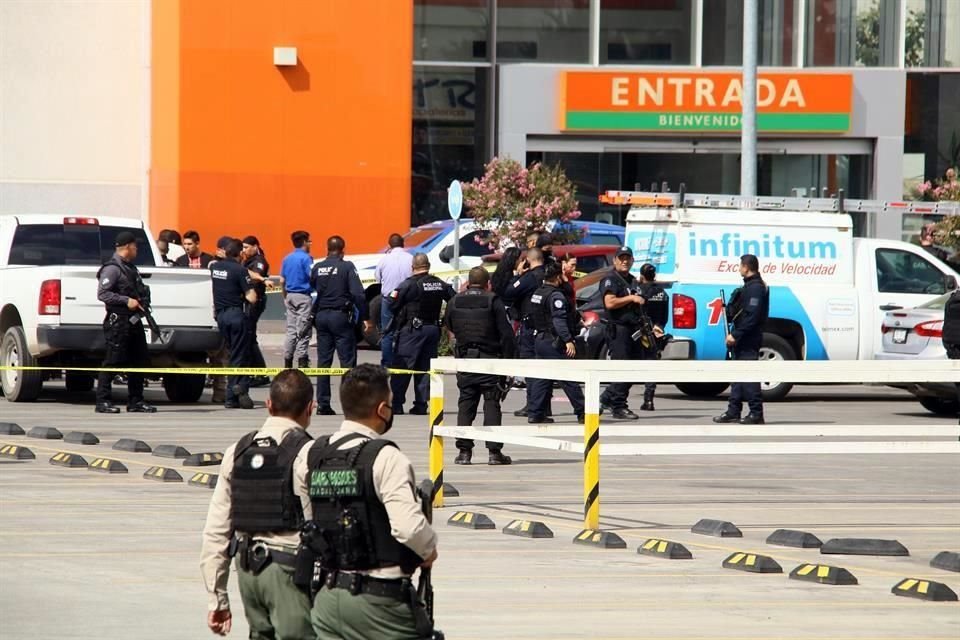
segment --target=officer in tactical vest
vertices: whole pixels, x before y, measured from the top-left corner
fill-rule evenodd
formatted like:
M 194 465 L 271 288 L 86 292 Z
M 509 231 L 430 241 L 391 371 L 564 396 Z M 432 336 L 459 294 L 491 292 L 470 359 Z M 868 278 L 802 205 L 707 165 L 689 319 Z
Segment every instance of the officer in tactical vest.
M 660 344 L 664 337 L 664 328 L 668 319 L 668 305 L 669 297 L 660 284 L 656 280 L 656 268 L 651 263 L 644 263 L 640 269 L 640 277 L 639 294 L 645 301 L 641 309 L 644 333 L 640 341 L 642 349 L 642 360 L 655 360 L 659 358 L 660 350 Z M 654 400 L 657 383 L 646 382 L 644 392 L 644 400 L 641 407 L 641 411 L 655 411 Z
M 201 570 L 209 598 L 208 626 L 215 634 L 226 635 L 233 624 L 227 590 L 231 557 L 236 560 L 239 588 L 250 630 L 250 639 L 303 640 L 315 638 L 310 622 L 310 600 L 307 592 L 296 587 L 293 581 L 295 563 L 304 517 L 301 500 L 293 493 L 293 464 L 296 457 L 311 440 L 306 431 L 310 424 L 313 408 L 313 389 L 310 381 L 300 370 L 284 370 L 275 377 L 270 388 L 267 406 L 270 416 L 259 430 L 247 434 L 226 450 L 220 469 L 220 476 L 212 497 L 203 534 Z
M 394 315 L 392 326 L 396 331 L 396 342 L 392 366 L 396 368 L 424 371 L 429 369 L 431 359 L 437 356 L 440 337 L 440 320 L 443 303 L 451 299 L 456 292 L 449 284 L 429 274 L 430 264 L 427 254 L 420 253 L 413 255 L 412 274 L 384 299 Z M 424 373 L 414 375 L 414 401 L 410 415 L 428 415 L 429 376 Z M 396 374 L 391 377 L 393 396 L 393 410 L 396 415 L 402 415 L 406 392 L 412 377 L 408 374 Z
M 576 358 L 576 349 L 574 340 L 579 328 L 578 313 L 560 288 L 561 270 L 559 263 L 553 262 L 546 266 L 544 273 L 544 284 L 536 290 L 531 298 L 533 307 L 532 316 L 535 335 L 535 353 L 537 359 L 553 359 Z M 536 379 L 531 390 L 528 417 L 528 423 L 549 423 L 554 421 L 546 416 L 552 383 L 550 379 Z M 570 401 L 579 422 L 583 424 L 585 408 L 583 392 L 577 383 L 561 380 L 560 385 Z
M 513 309 L 514 317 L 519 320 L 518 345 L 518 357 L 522 359 L 535 359 L 535 346 L 531 299 L 532 295 L 543 284 L 545 256 L 542 250 L 533 246 L 527 249 L 525 258 L 519 265 L 520 274 L 503 293 L 504 303 Z M 526 402 L 523 408 L 514 412 L 516 417 L 524 417 L 528 415 L 533 379 L 526 378 Z M 531 241 L 536 244 L 536 237 Z
M 115 243 L 116 251 L 110 260 L 97 272 L 98 286 L 98 298 L 106 307 L 106 316 L 103 323 L 106 352 L 103 368 L 122 367 L 140 368 L 150 365 L 144 328 L 141 319 L 150 305 L 150 290 L 143 282 L 135 264 L 137 253 L 136 238 L 132 232 L 122 231 L 117 235 Z M 127 377 L 128 393 L 127 412 L 154 413 L 157 409 L 143 400 L 143 374 L 129 373 Z M 121 412 L 111 401 L 112 381 L 115 373 L 102 371 L 98 376 L 95 412 L 114 414 Z
M 726 339 L 727 348 L 731 350 L 734 360 L 757 361 L 762 343 L 763 327 L 769 316 L 769 289 L 760 276 L 758 258 L 751 254 L 744 254 L 740 260 L 740 273 L 744 280 L 744 286 L 733 293 L 726 310 L 728 321 L 733 325 Z M 738 423 L 748 425 L 765 424 L 760 382 L 740 383 L 736 382 L 731 385 L 731 390 L 726 411 L 722 414 L 713 418 L 714 423 Z M 742 406 L 745 400 L 750 412 L 741 419 Z
M 604 305 L 608 315 L 607 334 L 610 360 L 632 360 L 644 358 L 643 350 L 638 332 L 641 328 L 642 305 L 646 302 L 640 294 L 637 281 L 630 271 L 634 263 L 633 251 L 629 246 L 622 246 L 615 256 L 614 268 L 601 282 Z M 635 420 L 640 417 L 628 408 L 628 398 L 632 383 L 610 383 L 600 398 L 601 412 L 610 411 L 612 419 Z
M 456 338 L 455 356 L 459 358 L 512 358 L 515 350 L 514 336 L 503 302 L 489 290 L 490 274 L 485 268 L 478 266 L 469 272 L 467 289 L 453 298 L 448 304 L 444 319 L 445 325 Z M 476 416 L 478 405 L 483 397 L 484 426 L 499 426 L 502 422 L 501 401 L 508 384 L 503 376 L 469 373 L 457 373 L 457 384 L 460 391 L 457 424 L 461 426 L 471 426 Z M 465 465 L 471 464 L 474 440 L 458 438 L 455 442 L 459 452 L 454 463 Z M 502 443 L 486 442 L 489 454 L 488 465 L 503 465 L 511 463 L 511 458 L 502 454 Z
M 335 350 L 341 367 L 348 368 L 355 367 L 357 360 L 357 321 L 363 321 L 365 331 L 373 328 L 368 318 L 368 308 L 362 284 L 354 264 L 344 259 L 345 241 L 341 236 L 331 236 L 327 241 L 327 257 L 313 266 L 310 276 L 310 287 L 316 291 L 316 298 L 312 309 L 317 338 L 317 366 L 322 368 L 332 367 Z M 336 415 L 331 406 L 331 389 L 330 376 L 317 376 L 317 415 Z
M 430 567 L 437 558 L 437 536 L 426 519 L 416 498 L 414 469 L 408 458 L 391 442 L 381 437 L 390 430 L 394 418 L 387 370 L 374 364 L 361 364 L 350 371 L 341 379 L 340 398 L 346 420 L 335 434 L 319 439 L 299 453 L 294 466 L 295 488 L 309 520 L 303 532 L 304 547 L 316 553 L 314 589 L 319 588 L 314 601 L 311 619 L 318 640 L 388 638 L 398 640 L 430 638 L 433 627 L 418 598 L 411 577 L 418 567 Z

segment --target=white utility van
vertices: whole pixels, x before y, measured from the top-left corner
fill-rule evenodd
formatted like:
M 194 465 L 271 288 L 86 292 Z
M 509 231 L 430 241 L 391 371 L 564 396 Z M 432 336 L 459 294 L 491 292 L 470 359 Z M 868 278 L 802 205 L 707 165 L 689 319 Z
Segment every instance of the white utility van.
M 722 293 L 728 296 L 743 283 L 738 271 L 741 254 L 756 254 L 763 278 L 770 288 L 770 315 L 764 329 L 761 359 L 853 360 L 872 359 L 881 348 L 881 324 L 886 310 L 914 307 L 957 287 L 957 272 L 918 246 L 903 242 L 853 237 L 853 220 L 847 212 L 861 211 L 877 215 L 893 210 L 942 214 L 960 214 L 959 203 L 889 202 L 827 198 L 742 198 L 738 196 L 610 191 L 600 198 L 604 203 L 628 205 L 626 243 L 635 251 L 635 273 L 646 261 L 656 265 L 659 280 L 670 283 L 671 309 L 668 332 L 691 340 L 687 359 L 725 359 Z M 683 384 L 679 388 L 688 395 L 715 396 L 727 387 L 722 384 Z M 771 382 L 764 385 L 765 399 L 781 399 L 790 391 L 791 384 Z

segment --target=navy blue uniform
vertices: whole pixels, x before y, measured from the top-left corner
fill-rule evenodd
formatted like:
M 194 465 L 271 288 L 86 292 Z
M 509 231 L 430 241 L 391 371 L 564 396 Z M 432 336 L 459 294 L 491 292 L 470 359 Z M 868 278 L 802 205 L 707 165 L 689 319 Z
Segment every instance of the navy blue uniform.
M 574 341 L 579 323 L 577 313 L 562 290 L 553 285 L 545 284 L 531 296 L 533 320 L 535 329 L 535 353 L 537 359 L 568 359 L 565 350 L 565 345 Z M 535 379 L 532 384 L 528 383 L 530 398 L 528 410 L 528 418 L 530 422 L 541 421 L 546 415 L 553 381 L 545 379 Z M 583 391 L 577 383 L 561 380 L 560 385 L 570 401 L 578 419 L 582 419 L 585 411 Z
M 356 367 L 357 353 L 356 323 L 368 319 L 368 308 L 361 282 L 354 264 L 338 256 L 329 257 L 314 265 L 310 275 L 310 284 L 316 295 L 314 306 L 317 338 L 318 368 L 332 367 L 335 349 L 342 368 Z M 331 409 L 331 388 L 329 376 L 317 376 L 317 399 L 318 409 L 324 411 Z
M 426 272 L 413 275 L 404 281 L 384 299 L 393 313 L 396 330 L 395 346 L 392 367 L 424 371 L 429 369 L 431 359 L 436 357 L 440 336 L 440 317 L 443 303 L 451 299 L 456 293 L 450 285 Z M 429 395 L 429 375 L 417 373 L 414 377 L 414 401 L 411 413 L 426 415 Z M 402 414 L 406 392 L 410 382 L 410 374 L 391 374 L 394 413 Z
M 266 367 L 266 363 L 258 342 L 257 333 L 259 319 L 265 310 L 267 302 L 266 283 L 257 281 L 253 283 L 253 287 L 258 297 L 257 303 L 252 306 L 250 317 L 252 338 L 251 355 L 252 366 L 259 367 Z M 254 255 L 243 264 L 245 268 L 265 278 L 269 277 L 269 264 L 262 255 Z
M 543 285 L 544 271 L 544 265 L 533 268 L 517 278 L 505 290 L 503 296 L 504 303 L 511 308 L 513 317 L 520 321 L 517 352 L 519 359 L 535 359 L 535 350 L 534 331 L 531 316 L 532 309 L 530 300 L 535 291 Z M 527 377 L 526 400 L 526 407 L 529 408 L 531 395 L 531 386 L 534 380 Z
M 736 300 L 731 299 L 730 311 L 734 314 L 731 334 L 736 341 L 733 347 L 733 360 L 758 360 L 762 341 L 763 327 L 769 315 L 769 290 L 758 273 L 744 278 L 744 285 L 740 290 Z M 743 402 L 747 402 L 750 414 L 756 416 L 763 416 L 763 409 L 760 382 L 733 383 L 726 413 L 731 416 L 737 416 L 741 414 Z
M 625 306 L 607 311 L 608 318 L 607 333 L 610 360 L 636 360 L 644 358 L 644 349 L 640 343 L 631 337 L 640 327 L 641 305 L 631 303 Z M 601 282 L 602 297 L 611 294 L 619 299 L 639 292 L 639 285 L 635 277 L 629 273 L 621 273 L 612 269 L 609 274 Z M 632 383 L 610 383 L 600 398 L 601 405 L 614 411 L 628 409 L 628 398 Z
M 252 337 L 249 310 L 250 305 L 244 297 L 254 286 L 246 268 L 232 260 L 219 260 L 210 264 L 215 318 L 220 332 L 226 343 L 229 353 L 229 363 L 231 367 L 248 367 L 252 365 L 251 360 Z M 249 376 L 229 376 L 227 380 L 226 405 L 235 405 L 238 401 L 238 394 L 243 395 L 247 394 L 249 387 Z
M 646 314 L 653 326 L 663 329 L 666 325 L 668 318 L 669 296 L 658 282 L 644 282 L 639 285 L 640 294 L 645 301 L 641 311 Z M 647 347 L 642 347 L 642 359 L 649 360 L 656 360 L 659 356 L 659 346 L 655 343 Z M 645 382 L 644 403 L 652 403 L 656 389 L 656 383 Z
M 103 368 L 124 367 L 139 368 L 149 366 L 149 354 L 140 313 L 128 309 L 127 302 L 130 297 L 136 299 L 149 306 L 149 289 L 143 282 L 136 266 L 123 260 L 117 253 L 98 272 L 98 299 L 106 306 L 106 316 L 103 323 L 106 351 Z M 128 407 L 143 401 L 143 374 L 129 373 L 127 377 L 128 389 Z M 109 404 L 111 400 L 113 373 L 103 372 L 98 375 L 96 396 L 98 404 Z

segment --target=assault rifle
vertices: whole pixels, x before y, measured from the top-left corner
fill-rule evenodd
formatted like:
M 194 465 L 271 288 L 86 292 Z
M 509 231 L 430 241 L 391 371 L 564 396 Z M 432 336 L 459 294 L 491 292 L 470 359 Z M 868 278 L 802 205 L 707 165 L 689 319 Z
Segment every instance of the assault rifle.
M 444 633 L 435 628 L 434 607 L 434 594 L 432 584 L 432 569 L 423 567 L 420 570 L 420 578 L 416 594 L 418 604 L 422 606 L 422 611 L 428 621 L 431 632 L 427 635 L 434 640 L 445 640 Z M 419 485 L 418 492 L 421 502 L 421 508 L 428 522 L 432 524 L 433 482 L 425 478 Z M 417 614 L 416 606 L 413 610 L 416 618 Z M 420 631 L 421 624 L 418 624 L 418 631 Z
M 161 344 L 166 343 L 166 337 L 153 316 L 149 304 L 144 304 L 141 300 L 141 311 L 152 333 Z

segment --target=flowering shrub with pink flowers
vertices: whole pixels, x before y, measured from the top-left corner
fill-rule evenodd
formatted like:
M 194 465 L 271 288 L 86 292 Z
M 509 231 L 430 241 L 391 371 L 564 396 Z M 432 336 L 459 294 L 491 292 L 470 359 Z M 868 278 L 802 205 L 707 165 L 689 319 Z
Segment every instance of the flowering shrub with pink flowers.
M 938 181 L 927 181 L 917 186 L 914 191 L 917 198 L 926 201 L 960 201 L 960 181 Z
M 463 186 L 464 202 L 477 227 L 490 232 L 489 243 L 495 248 L 508 244 L 524 247 L 526 235 L 544 231 L 554 222 L 551 232 L 554 244 L 575 243 L 582 238 L 583 232 L 568 223 L 580 217 L 574 186 L 559 166 L 553 167 L 536 163 L 527 168 L 511 158 L 495 158 L 486 165 L 484 176 Z

